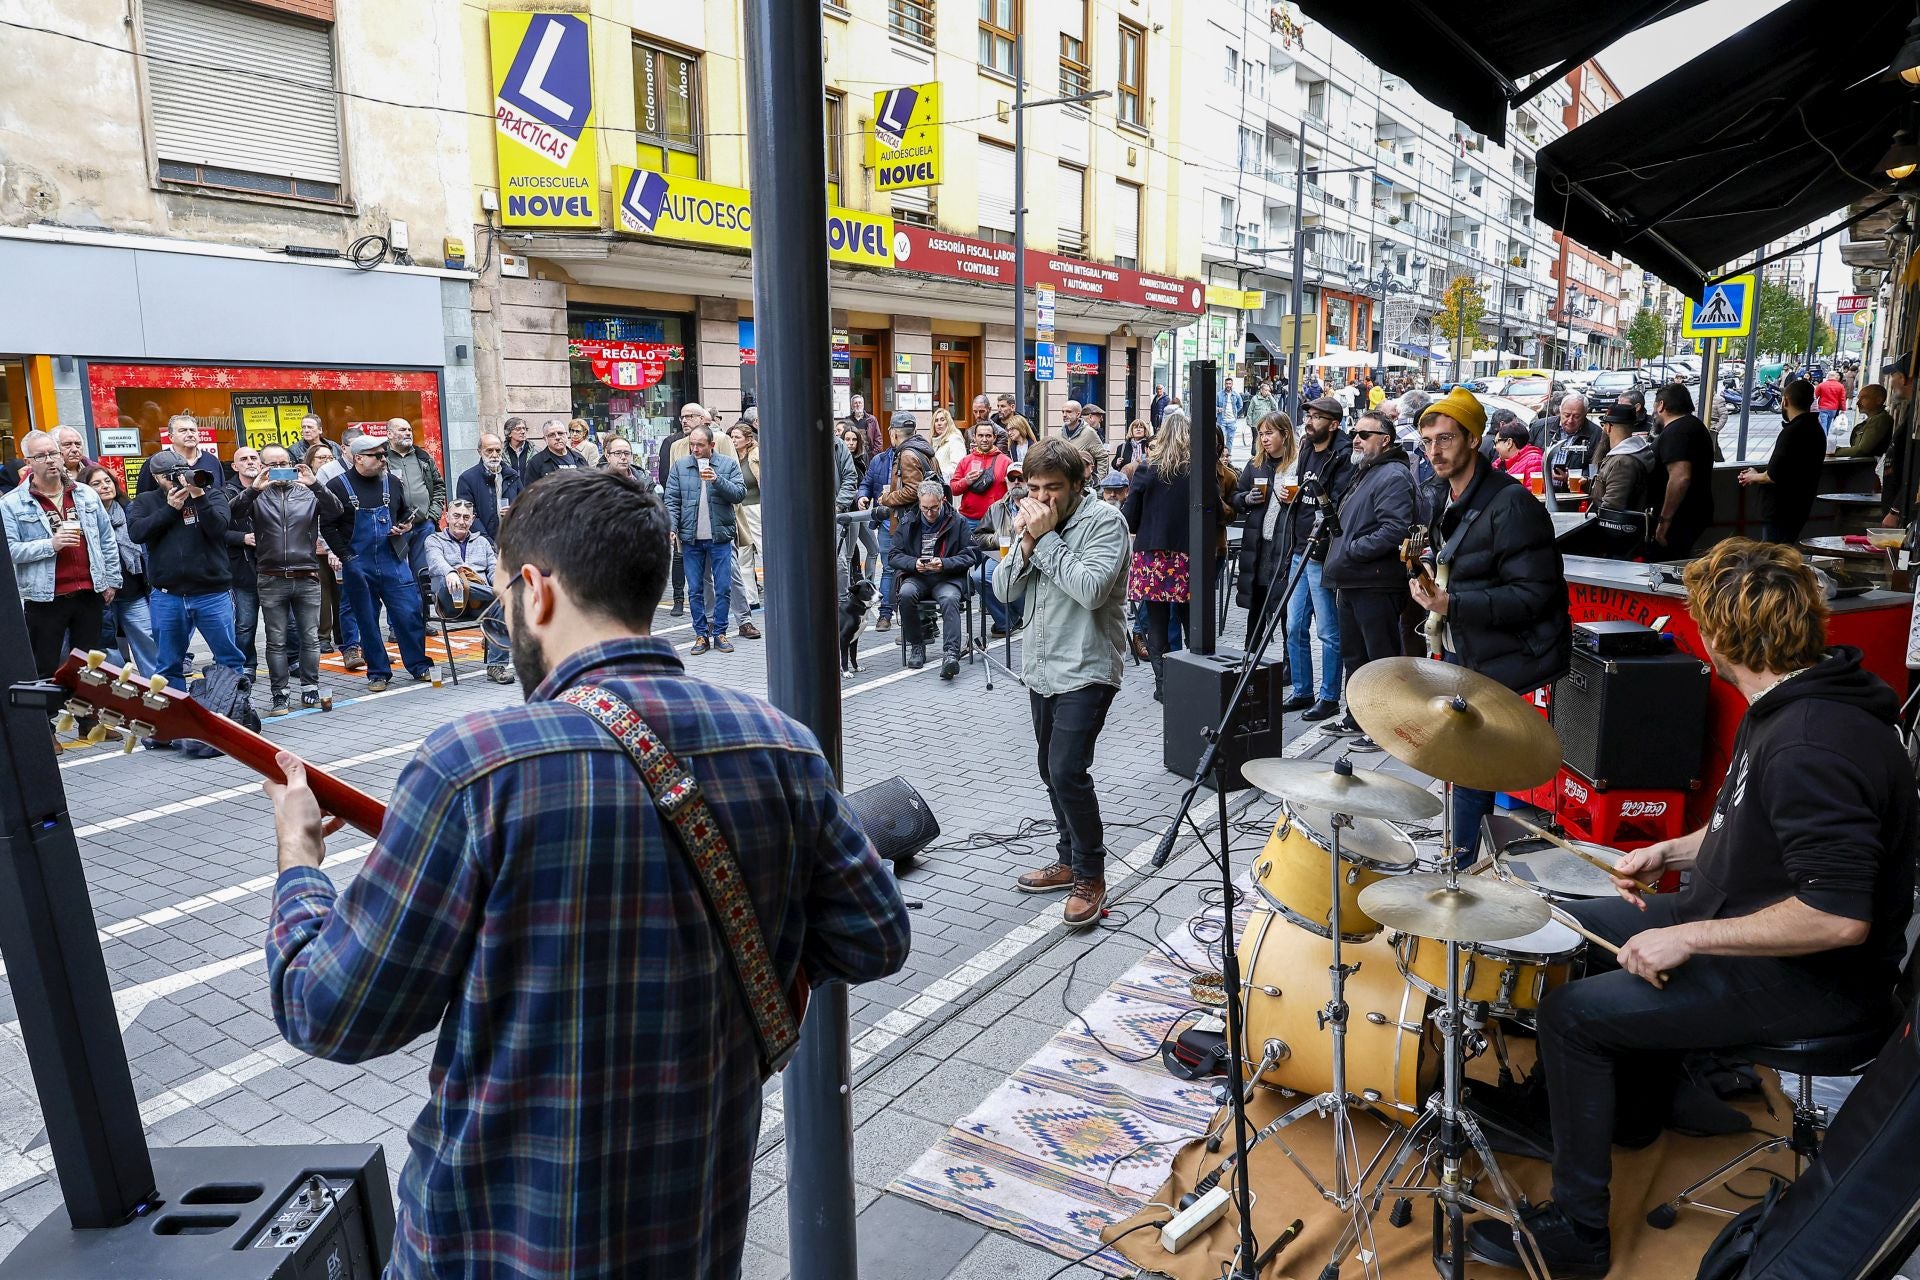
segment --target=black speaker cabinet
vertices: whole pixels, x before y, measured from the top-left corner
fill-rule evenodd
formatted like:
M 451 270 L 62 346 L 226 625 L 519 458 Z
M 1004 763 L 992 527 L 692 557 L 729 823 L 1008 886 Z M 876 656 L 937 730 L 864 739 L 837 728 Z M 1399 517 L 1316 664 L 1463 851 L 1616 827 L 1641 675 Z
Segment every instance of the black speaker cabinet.
M 875 846 L 880 856 L 897 870 L 903 869 L 917 853 L 938 839 L 941 828 L 929 807 L 908 782 L 897 776 L 848 794 L 847 798 L 857 820 Z
M 1163 765 L 1169 771 L 1190 779 L 1206 747 L 1206 732 L 1217 726 L 1232 695 L 1245 654 L 1225 648 L 1209 655 L 1180 650 L 1165 655 L 1163 670 Z M 1230 737 L 1223 744 L 1222 754 L 1229 791 L 1246 785 L 1239 768 L 1248 760 L 1279 755 L 1284 744 L 1281 705 L 1285 697 L 1284 665 L 1278 662 L 1262 661 L 1256 668 Z
M 1570 671 L 1553 686 L 1550 717 L 1562 743 L 1565 765 L 1599 789 L 1689 789 L 1701 779 L 1707 697 L 1713 676 L 1709 665 L 1683 653 L 1603 659 L 1576 647 L 1572 653 Z

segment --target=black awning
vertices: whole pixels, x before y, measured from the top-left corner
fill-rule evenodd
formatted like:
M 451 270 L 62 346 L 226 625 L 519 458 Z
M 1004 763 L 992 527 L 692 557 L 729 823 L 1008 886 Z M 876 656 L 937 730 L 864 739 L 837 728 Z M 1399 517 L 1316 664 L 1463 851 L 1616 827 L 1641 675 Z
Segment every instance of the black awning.
M 1695 298 L 1717 270 L 1887 184 L 1876 168 L 1906 110 L 1907 86 L 1883 73 L 1913 16 L 1913 0 L 1793 0 L 1539 151 L 1535 193 L 1538 217 L 1593 250 L 1620 254 Z
M 1381 67 L 1405 80 L 1422 97 L 1453 112 L 1464 123 L 1501 145 L 1505 140 L 1509 103 L 1517 84 L 1536 73 L 1590 58 L 1629 32 L 1697 5 L 1701 0 L 1510 0 L 1495 5 L 1475 0 L 1299 0 L 1302 11 Z
M 1278 327 L 1249 322 L 1245 326 L 1248 335 L 1256 340 L 1274 360 L 1284 362 L 1288 360 L 1288 354 L 1283 348 L 1283 342 Z

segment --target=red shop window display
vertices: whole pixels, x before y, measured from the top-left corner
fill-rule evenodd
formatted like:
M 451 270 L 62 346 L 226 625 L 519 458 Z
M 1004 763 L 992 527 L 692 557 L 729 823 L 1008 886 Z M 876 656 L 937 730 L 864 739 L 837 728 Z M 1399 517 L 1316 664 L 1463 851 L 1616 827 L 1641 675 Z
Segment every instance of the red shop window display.
M 416 447 L 424 448 L 446 472 L 438 373 L 426 371 L 343 370 L 322 368 L 91 363 L 88 367 L 88 393 L 103 463 L 127 480 L 138 472 L 138 461 L 165 447 L 167 421 L 179 412 L 194 415 L 219 459 L 229 460 L 241 439 L 255 446 L 298 440 L 300 419 L 312 412 L 324 422 L 326 439 L 337 443 L 350 423 L 382 433 L 389 418 L 405 418 L 413 427 Z

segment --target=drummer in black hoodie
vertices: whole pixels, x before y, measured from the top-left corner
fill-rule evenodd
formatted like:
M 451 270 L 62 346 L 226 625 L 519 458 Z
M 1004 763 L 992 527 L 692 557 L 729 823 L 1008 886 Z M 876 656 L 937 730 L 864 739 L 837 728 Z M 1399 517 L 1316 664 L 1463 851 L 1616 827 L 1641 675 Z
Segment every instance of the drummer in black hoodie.
M 1858 1032 L 1878 1040 L 1896 1021 L 1895 988 L 1913 896 L 1917 797 L 1896 728 L 1899 700 L 1892 689 L 1862 668 L 1858 649 L 1824 646 L 1827 610 L 1818 579 L 1790 547 L 1731 538 L 1687 566 L 1688 607 L 1714 666 L 1749 702 L 1710 821 L 1701 830 L 1624 855 L 1619 874 L 1644 881 L 1668 869 L 1692 871 L 1681 891 L 1644 900 L 1622 878 L 1621 897 L 1571 908 L 1593 932 L 1623 943 L 1616 967 L 1589 950 L 1588 976 L 1548 994 L 1539 1012 L 1538 1041 L 1552 1102 L 1555 1198 L 1529 1212 L 1526 1219 L 1555 1276 L 1602 1276 L 1609 1265 L 1608 1188 L 1616 1095 L 1661 1116 L 1683 1051 Z M 1520 1265 L 1508 1225 L 1482 1221 L 1469 1231 L 1474 1256 L 1508 1266 Z

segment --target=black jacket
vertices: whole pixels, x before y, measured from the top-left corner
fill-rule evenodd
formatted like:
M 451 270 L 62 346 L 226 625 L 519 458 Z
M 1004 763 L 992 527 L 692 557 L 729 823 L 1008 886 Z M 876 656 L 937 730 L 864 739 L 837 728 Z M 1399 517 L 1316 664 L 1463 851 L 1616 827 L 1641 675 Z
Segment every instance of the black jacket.
M 1777 541 L 1790 545 L 1797 541 L 1810 516 L 1821 481 L 1826 450 L 1826 436 L 1815 413 L 1808 412 L 1784 421 L 1765 469 L 1772 482 L 1759 487 L 1761 517 Z
M 665 487 L 667 471 L 673 447 L 687 435 L 685 431 L 676 422 L 674 430 L 659 442 L 655 458 L 654 472 L 656 480 L 661 487 Z M 524 478 L 527 469 L 523 462 L 516 466 Z
M 1303 439 L 1298 456 L 1288 475 L 1302 485 L 1302 490 L 1295 500 L 1294 510 L 1281 518 L 1281 529 L 1285 552 L 1289 559 L 1305 546 L 1310 536 L 1317 507 L 1306 492 L 1305 481 L 1309 475 L 1318 477 L 1321 499 L 1331 503 L 1337 509 L 1353 483 L 1355 469 L 1351 459 L 1352 441 L 1347 431 L 1336 429 L 1326 449 L 1318 450 Z M 1315 558 L 1325 560 L 1324 546 Z
M 207 489 L 200 498 L 189 499 L 182 511 L 176 511 L 168 501 L 168 493 L 157 484 L 140 492 L 128 510 L 129 536 L 145 545 L 148 555 L 147 581 L 151 587 L 186 596 L 230 589 L 231 571 L 225 536 L 231 520 L 226 490 L 218 486 Z
M 1821 662 L 1766 692 L 1747 710 L 1733 743 L 1731 762 L 1689 882 L 1675 904 L 1682 921 L 1749 915 L 1790 896 L 1829 914 L 1868 922 L 1871 931 L 1864 945 L 1775 961 L 1832 976 L 1834 997 L 1865 1002 L 1886 1000 L 1899 968 L 1913 899 L 1916 788 L 1895 730 L 1899 699 L 1891 688 L 1860 666 L 1860 650 L 1835 646 Z
M 323 524 L 338 520 L 343 507 L 336 493 L 325 485 L 272 484 L 264 489 L 244 487 L 233 500 L 231 511 L 236 523 L 244 521 L 254 534 L 253 568 L 268 573 L 316 573 L 319 566 L 317 544 Z
M 503 439 L 503 451 L 505 464 L 514 468 L 514 470 L 524 476 L 527 463 L 537 448 L 543 448 L 530 437 L 517 448 Z
M 1334 535 L 1323 568 L 1323 584 L 1329 588 L 1348 590 L 1391 590 L 1405 595 L 1409 583 L 1398 554 L 1415 518 L 1415 487 L 1407 453 L 1399 444 L 1390 444 L 1379 457 L 1356 467 L 1354 482 L 1338 508 L 1339 531 Z
M 564 454 L 556 455 L 549 449 L 543 447 L 530 456 L 525 467 L 520 469 L 523 486 L 529 486 L 554 471 L 572 468 L 584 468 L 588 465 L 583 456 L 569 447 Z
M 1136 471 L 1121 508 L 1133 535 L 1133 552 L 1168 551 L 1189 554 L 1191 549 L 1191 473 L 1166 479 L 1155 465 L 1147 464 Z
M 475 527 L 492 542 L 498 542 L 499 517 L 493 476 L 486 471 L 484 463 L 478 463 L 461 474 L 456 484 L 456 497 L 470 502 L 475 508 Z M 519 472 L 510 462 L 503 461 L 499 475 L 500 494 L 510 505 L 523 489 Z
M 253 549 L 246 544 L 246 537 L 253 533 L 251 520 L 237 509 L 237 498 L 250 487 L 236 475 L 224 485 L 229 505 L 230 521 L 225 537 L 228 554 L 232 588 L 244 592 L 256 591 L 257 586 Z
M 1448 509 L 1447 482 L 1436 479 L 1426 492 L 1426 509 L 1438 513 L 1429 534 L 1440 563 L 1448 566 L 1449 622 L 1454 652 L 1466 666 L 1518 692 L 1529 692 L 1568 671 L 1571 647 L 1570 603 L 1561 554 L 1555 545 L 1552 522 L 1541 502 L 1515 479 L 1476 460 L 1475 474 L 1461 500 Z
M 904 511 L 893 535 L 889 563 L 896 574 L 908 574 L 938 582 L 960 581 L 983 560 L 983 553 L 971 537 L 950 504 L 943 502 L 937 519 L 930 526 L 918 504 Z M 932 574 L 921 574 L 916 567 L 926 537 L 930 534 L 933 539 L 933 553 L 943 561 L 942 569 Z
M 321 520 L 321 533 L 334 555 L 344 563 L 354 558 L 353 541 L 359 502 L 348 479 L 348 473 L 344 472 L 327 481 L 323 487 L 330 491 L 339 506 L 338 515 Z M 382 474 L 383 496 L 394 524 L 418 522 L 424 518 L 424 513 L 407 508 L 403 485 L 389 474 Z M 405 542 L 407 535 L 389 535 L 390 545 Z M 394 550 L 402 562 L 406 562 L 406 551 L 397 545 Z
M 1275 468 L 1269 464 L 1250 461 L 1242 468 L 1235 491 L 1230 500 L 1234 514 L 1244 517 L 1235 592 L 1235 603 L 1241 608 L 1254 609 L 1256 590 L 1264 591 L 1274 570 L 1275 558 L 1286 535 L 1285 512 L 1280 516 L 1275 539 L 1269 541 L 1264 534 L 1265 519 L 1270 504 L 1278 502 L 1275 486 Z M 1267 479 L 1267 502 L 1257 503 L 1250 501 L 1256 478 Z M 1276 586 L 1284 588 L 1284 580 Z

